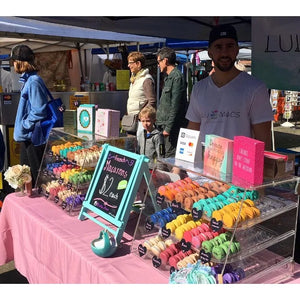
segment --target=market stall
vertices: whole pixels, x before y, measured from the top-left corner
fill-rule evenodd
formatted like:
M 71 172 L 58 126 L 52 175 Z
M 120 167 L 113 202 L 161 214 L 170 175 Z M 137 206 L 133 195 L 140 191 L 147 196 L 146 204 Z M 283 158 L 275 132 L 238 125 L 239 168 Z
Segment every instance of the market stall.
M 41 166 L 38 182 L 33 194 L 18 198 L 14 192 L 6 197 L 0 220 L 0 265 L 14 259 L 16 267 L 32 283 L 196 283 L 200 284 L 263 283 L 296 282 L 291 280 L 299 266 L 294 261 L 298 214 L 299 192 L 299 179 L 293 175 L 294 158 L 276 153 L 265 153 L 263 143 L 240 135 L 237 139 L 224 141 L 221 137 L 210 135 L 211 141 L 206 143 L 203 155 L 199 152 L 195 155 L 195 144 L 198 151 L 203 150 L 196 133 L 183 132 L 178 157 L 160 160 L 166 169 L 152 169 L 150 180 L 145 158 L 134 153 L 126 152 L 128 137 L 97 141 L 93 135 L 97 119 L 95 115 L 96 109 L 90 102 L 88 106 L 82 106 L 76 119 L 77 124 L 84 131 L 69 135 L 66 130 L 56 129 L 52 131 L 54 135 L 49 139 Z M 132 204 L 140 184 L 126 177 L 132 172 L 135 181 L 147 173 L 145 179 L 147 187 L 142 190 L 143 199 L 136 215 Z M 115 226 L 125 230 L 120 243 L 106 232 L 114 232 Z M 117 252 L 104 258 L 101 251 L 105 246 L 117 248 Z M 106 151 L 109 147 L 105 143 L 115 143 L 121 150 Z M 79 133 L 92 138 L 83 146 Z M 79 118 L 81 110 L 85 112 L 84 119 Z M 70 107 L 75 103 L 66 99 Z M 74 203 L 81 205 L 74 211 Z M 188 149 L 189 157 L 182 155 Z M 85 121 L 90 128 L 84 130 Z M 180 170 L 179 174 L 169 170 Z M 125 196 L 118 202 L 119 195 Z M 92 215 L 87 219 L 89 209 Z M 77 97 L 85 97 L 84 92 Z

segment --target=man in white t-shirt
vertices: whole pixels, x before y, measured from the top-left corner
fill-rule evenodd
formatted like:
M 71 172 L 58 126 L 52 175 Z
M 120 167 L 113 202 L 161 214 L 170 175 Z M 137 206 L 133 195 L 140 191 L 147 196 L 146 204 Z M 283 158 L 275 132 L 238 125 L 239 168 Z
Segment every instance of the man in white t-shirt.
M 271 123 L 273 116 L 268 90 L 265 84 L 249 74 L 242 72 L 235 67 L 235 62 L 239 51 L 237 35 L 234 27 L 230 25 L 221 25 L 213 28 L 210 34 L 208 53 L 214 64 L 214 72 L 208 77 L 196 83 L 193 88 L 191 95 L 190 102 L 186 117 L 189 120 L 188 129 L 200 130 L 201 142 L 205 142 L 205 134 L 214 134 L 231 139 L 239 135 L 251 137 L 265 142 L 265 149 L 271 149 Z

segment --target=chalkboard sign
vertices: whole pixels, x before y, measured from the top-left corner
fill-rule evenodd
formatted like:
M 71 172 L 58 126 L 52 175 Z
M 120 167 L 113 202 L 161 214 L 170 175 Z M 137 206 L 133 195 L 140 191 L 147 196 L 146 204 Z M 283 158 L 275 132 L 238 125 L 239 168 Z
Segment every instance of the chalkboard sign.
M 92 197 L 92 205 L 98 208 L 104 212 L 114 217 L 116 216 L 129 181 L 135 166 L 136 160 L 133 158 L 111 151 L 109 151 L 106 158 L 104 166 L 101 173 L 97 184 L 94 190 Z
M 101 155 L 96 167 L 95 171 L 79 216 L 80 221 L 89 218 L 115 235 L 118 242 L 120 241 L 128 219 L 131 209 L 143 176 L 149 187 L 150 175 L 148 164 L 149 160 L 146 156 L 137 154 L 105 144 L 102 147 Z M 110 226 L 105 225 L 98 219 L 89 214 L 90 210 L 117 227 L 116 231 Z M 153 203 L 155 203 L 155 199 L 151 193 L 151 189 L 148 189 Z

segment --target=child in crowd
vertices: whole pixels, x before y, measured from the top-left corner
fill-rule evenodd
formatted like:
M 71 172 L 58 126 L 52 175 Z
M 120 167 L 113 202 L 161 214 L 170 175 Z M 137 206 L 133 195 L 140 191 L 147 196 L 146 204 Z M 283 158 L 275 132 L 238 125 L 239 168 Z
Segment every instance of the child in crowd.
M 155 125 L 156 117 L 156 111 L 153 106 L 147 105 L 140 111 L 139 116 L 140 121 L 144 129 L 140 131 L 137 136 L 137 149 L 139 154 L 147 156 L 149 159 L 149 165 L 150 173 L 155 167 L 162 168 L 163 164 L 157 162 L 157 159 L 164 157 L 165 150 L 164 149 L 164 139 L 161 131 L 158 130 Z M 146 199 L 144 199 L 147 192 L 147 186 L 144 178 L 141 182 L 135 203 L 137 207 L 144 201 L 144 214 L 149 215 L 153 214 L 155 211 L 155 203 L 152 202 L 148 195 Z M 153 184 L 150 184 L 150 189 L 154 190 Z M 154 196 L 154 191 L 152 191 L 152 192 Z M 162 165 L 162 167 L 159 166 Z
M 155 125 L 156 117 L 156 110 L 152 106 L 148 105 L 142 109 L 139 114 L 139 118 L 144 130 L 139 133 L 137 137 L 137 141 L 138 153 L 145 155 L 150 159 L 149 163 L 149 167 L 152 171 L 157 163 L 157 159 L 163 158 L 165 153 L 164 146 L 164 139 L 161 131 L 158 130 Z

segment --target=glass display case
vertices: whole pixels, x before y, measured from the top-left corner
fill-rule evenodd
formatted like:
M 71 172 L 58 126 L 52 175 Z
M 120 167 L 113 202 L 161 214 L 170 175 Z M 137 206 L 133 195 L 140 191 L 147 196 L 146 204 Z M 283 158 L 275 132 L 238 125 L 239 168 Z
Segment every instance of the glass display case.
M 45 150 L 38 177 L 36 185 L 39 194 L 44 195 L 46 199 L 55 203 L 71 215 L 77 215 L 80 211 L 84 199 L 101 153 L 102 145 L 107 144 L 123 149 L 135 149 L 136 136 L 124 135 L 118 137 L 108 138 L 94 134 L 80 133 L 73 130 L 61 128 L 54 128 L 50 133 L 48 141 Z
M 243 184 L 244 188 L 235 185 L 230 181 L 224 181 L 204 171 L 201 166 L 170 158 L 159 161 L 165 168 L 157 168 L 153 171 L 151 183 L 155 192 L 155 198 L 160 209 L 150 216 L 140 213 L 132 245 L 132 251 L 137 257 L 166 275 L 171 283 L 278 283 L 293 275 L 294 269 L 294 252 L 297 223 L 299 192 L 299 177 L 288 175 L 275 180 L 264 181 L 262 185 L 258 186 Z

